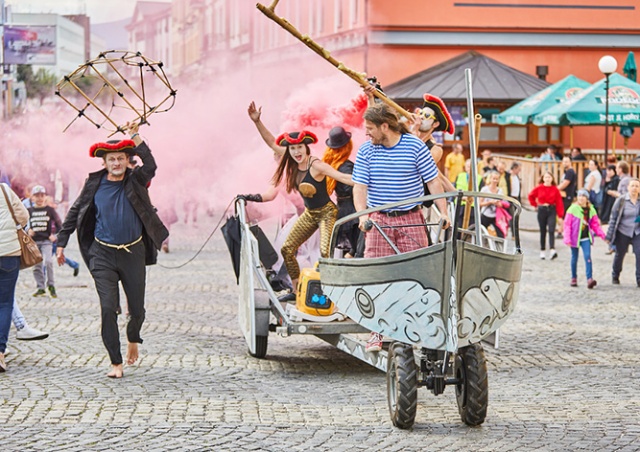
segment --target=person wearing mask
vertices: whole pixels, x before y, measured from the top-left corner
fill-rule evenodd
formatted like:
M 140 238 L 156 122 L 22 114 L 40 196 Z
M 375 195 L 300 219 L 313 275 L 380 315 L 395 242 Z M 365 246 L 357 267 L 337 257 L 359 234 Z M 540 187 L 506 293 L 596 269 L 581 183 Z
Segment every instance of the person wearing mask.
M 564 207 L 562 197 L 559 191 L 552 174 L 548 171 L 545 171 L 539 181 L 539 184 L 529 193 L 528 197 L 530 205 L 537 209 L 537 218 L 540 230 L 540 259 L 546 259 L 546 238 L 548 233 L 549 243 L 549 258 L 552 260 L 558 257 L 554 244 L 556 223 L 557 217 L 564 217 Z
M 15 289 L 19 273 L 21 258 L 21 249 L 16 230 L 16 222 L 22 227 L 26 227 L 29 217 L 29 213 L 13 190 L 6 183 L 0 183 L 0 187 L 3 194 L 0 198 L 0 372 L 4 372 L 8 369 L 5 360 L 5 354 L 12 317 L 15 295 Z

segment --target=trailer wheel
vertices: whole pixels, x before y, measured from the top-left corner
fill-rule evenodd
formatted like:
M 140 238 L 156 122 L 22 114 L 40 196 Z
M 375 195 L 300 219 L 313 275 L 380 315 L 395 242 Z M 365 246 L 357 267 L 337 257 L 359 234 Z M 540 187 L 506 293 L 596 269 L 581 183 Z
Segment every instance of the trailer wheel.
M 253 354 L 249 349 L 249 354 L 253 357 L 261 359 L 265 357 L 267 352 L 268 344 L 268 336 L 256 336 L 256 350 Z
M 250 347 L 248 351 L 251 356 L 260 359 L 265 358 L 267 352 L 269 328 L 270 303 L 268 294 L 264 291 L 256 290 L 254 292 L 254 305 L 255 309 L 254 313 L 255 319 L 255 326 L 253 333 L 255 336 L 255 353 L 252 353 Z
M 483 423 L 486 417 L 488 402 L 488 377 L 486 361 L 482 345 L 478 343 L 465 347 L 459 349 L 456 358 L 455 373 L 459 382 L 456 386 L 456 397 L 459 413 L 463 422 L 470 426 L 477 426 Z
M 409 429 L 414 425 L 417 407 L 417 392 L 418 388 L 417 379 L 417 367 L 415 363 L 412 347 L 398 342 L 393 342 L 389 350 L 387 372 L 387 395 L 390 414 L 393 425 L 402 429 Z

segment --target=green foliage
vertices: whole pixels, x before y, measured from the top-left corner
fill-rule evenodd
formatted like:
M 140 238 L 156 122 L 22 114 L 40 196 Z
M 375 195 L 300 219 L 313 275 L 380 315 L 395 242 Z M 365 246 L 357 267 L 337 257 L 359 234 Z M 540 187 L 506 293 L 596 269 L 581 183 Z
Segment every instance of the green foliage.
M 27 98 L 39 98 L 41 105 L 45 98 L 54 94 L 55 86 L 58 80 L 56 76 L 51 72 L 41 67 L 34 75 L 32 65 L 18 65 L 17 74 L 18 81 L 24 81 L 26 86 L 27 94 Z

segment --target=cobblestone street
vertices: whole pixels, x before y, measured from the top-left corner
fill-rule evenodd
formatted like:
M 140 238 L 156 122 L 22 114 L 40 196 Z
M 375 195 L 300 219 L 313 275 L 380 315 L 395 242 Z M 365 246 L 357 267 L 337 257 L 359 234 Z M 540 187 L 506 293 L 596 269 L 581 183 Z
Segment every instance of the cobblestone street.
M 640 319 L 640 292 L 633 277 L 634 255 L 628 254 L 619 286 L 611 286 L 610 269 L 612 257 L 605 255 L 606 244 L 599 240 L 594 249 L 594 274 L 599 283 L 595 290 L 587 290 L 582 255 L 579 264 L 579 288 L 570 288 L 569 248 L 558 242 L 559 259 L 551 261 L 538 259 L 538 232 L 522 232 L 525 254 L 523 282 L 516 312 L 501 330 L 499 350 L 486 347 L 489 370 L 490 403 L 485 424 L 472 429 L 460 422 L 453 387 L 438 397 L 421 388 L 415 428 L 406 432 L 393 427 L 388 414 L 384 374 L 314 337 L 270 335 L 267 360 L 251 358 L 237 323 L 236 308 L 238 291 L 226 248 L 219 231 L 192 264 L 170 270 L 191 258 L 214 227 L 217 218 L 203 218 L 198 228 L 178 223 L 172 230 L 171 254 L 161 254 L 158 266 L 149 267 L 147 286 L 147 318 L 142 331 L 141 359 L 138 365 L 125 367 L 125 378 L 116 381 L 105 377 L 110 364 L 100 338 L 99 307 L 93 281 L 84 265 L 76 279 L 69 267 L 56 268 L 58 299 L 32 298 L 36 286 L 30 270 L 21 272 L 17 290 L 19 305 L 31 326 L 52 333 L 45 341 L 16 341 L 13 326 L 9 339 L 8 371 L 0 377 L 3 382 L 0 409 L 3 450 L 127 450 L 334 450 L 463 450 L 484 451 L 563 450 L 634 451 L 640 449 L 640 395 L 637 389 L 640 366 L 637 342 Z M 75 236 L 66 254 L 80 261 Z

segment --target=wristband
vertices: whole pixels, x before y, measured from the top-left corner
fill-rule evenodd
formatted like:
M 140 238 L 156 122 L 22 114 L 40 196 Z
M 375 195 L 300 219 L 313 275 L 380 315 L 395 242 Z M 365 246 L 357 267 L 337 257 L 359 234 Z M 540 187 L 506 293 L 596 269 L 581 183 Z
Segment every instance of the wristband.
M 137 136 L 139 136 L 139 133 L 135 132 L 137 133 L 132 134 L 130 138 L 132 139 Z

